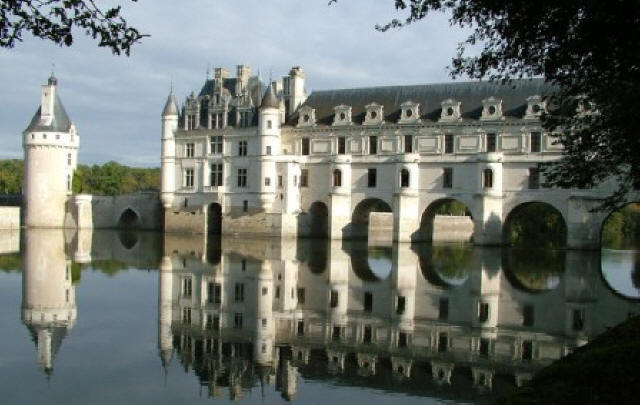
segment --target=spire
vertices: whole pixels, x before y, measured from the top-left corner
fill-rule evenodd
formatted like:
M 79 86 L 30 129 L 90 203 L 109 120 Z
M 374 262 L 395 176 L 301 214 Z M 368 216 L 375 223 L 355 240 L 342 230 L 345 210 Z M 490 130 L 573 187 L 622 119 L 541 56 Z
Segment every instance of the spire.
M 52 66 L 51 75 L 48 80 L 48 85 L 52 86 L 56 86 L 57 84 L 57 79 L 55 76 L 55 63 L 52 63 Z
M 177 103 L 175 97 L 173 93 L 173 81 L 171 84 L 171 89 L 164 108 L 162 114 L 163 118 L 165 116 L 178 116 L 178 108 Z
M 274 92 L 273 87 L 272 85 L 269 85 L 265 95 L 262 99 L 260 109 L 271 108 L 279 109 L 280 107 L 280 102 Z

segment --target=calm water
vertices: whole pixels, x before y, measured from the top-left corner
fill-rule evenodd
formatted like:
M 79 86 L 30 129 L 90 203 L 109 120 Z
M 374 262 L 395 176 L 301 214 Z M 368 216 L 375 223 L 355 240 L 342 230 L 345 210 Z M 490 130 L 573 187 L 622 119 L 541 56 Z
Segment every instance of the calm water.
M 149 233 L 25 231 L 0 235 L 0 403 L 14 404 L 191 403 L 207 402 L 274 403 L 289 401 L 301 403 L 458 403 L 485 402 L 530 378 L 532 374 L 640 309 L 640 255 L 628 251 L 576 252 L 488 249 L 462 245 L 426 246 L 370 246 L 360 243 L 282 240 L 210 239 Z

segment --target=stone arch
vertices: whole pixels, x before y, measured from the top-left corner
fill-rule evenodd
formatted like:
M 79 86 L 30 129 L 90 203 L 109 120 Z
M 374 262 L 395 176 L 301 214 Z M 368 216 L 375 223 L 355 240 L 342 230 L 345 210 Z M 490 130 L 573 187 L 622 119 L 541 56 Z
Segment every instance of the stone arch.
M 627 250 L 631 249 L 636 250 L 640 250 L 640 202 L 630 202 L 621 207 L 608 213 L 603 219 L 600 225 L 600 247 L 605 248 Z
M 207 206 L 207 234 L 220 235 L 222 232 L 222 206 L 218 203 L 212 203 Z
M 379 198 L 367 198 L 358 203 L 352 213 L 351 228 L 351 234 L 353 239 L 368 239 L 371 226 L 375 232 L 386 232 L 387 226 L 383 226 L 377 222 L 386 222 L 386 218 L 380 218 L 381 221 L 376 221 L 371 225 L 371 213 L 392 213 L 391 205 Z M 391 217 L 390 223 L 391 228 L 388 232 L 393 233 L 393 220 Z
M 329 230 L 329 214 L 327 205 L 323 202 L 319 201 L 315 201 L 310 205 L 309 210 L 309 236 L 316 238 L 328 238 Z
M 566 219 L 561 210 L 556 207 L 552 203 L 540 201 L 527 201 L 516 205 L 511 209 L 505 217 L 503 224 L 502 238 L 504 244 L 509 245 L 531 246 L 538 247 L 552 247 L 559 248 L 567 246 L 568 229 Z
M 133 209 L 129 207 L 123 211 L 119 217 L 117 224 L 118 228 L 123 229 L 140 229 L 142 225 L 140 215 Z
M 473 217 L 472 212 L 467 204 L 458 199 L 448 197 L 432 201 L 425 209 L 421 217 L 419 233 L 419 240 L 428 241 L 472 241 L 474 229 Z

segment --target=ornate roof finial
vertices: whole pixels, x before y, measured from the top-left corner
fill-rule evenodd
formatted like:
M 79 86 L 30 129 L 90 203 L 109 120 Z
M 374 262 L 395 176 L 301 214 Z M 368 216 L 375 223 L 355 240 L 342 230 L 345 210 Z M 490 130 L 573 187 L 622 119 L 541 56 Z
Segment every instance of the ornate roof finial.
M 55 76 L 55 64 L 56 63 L 52 62 L 51 76 L 49 77 L 48 82 L 49 85 L 53 85 L 53 86 L 57 85 L 57 79 Z

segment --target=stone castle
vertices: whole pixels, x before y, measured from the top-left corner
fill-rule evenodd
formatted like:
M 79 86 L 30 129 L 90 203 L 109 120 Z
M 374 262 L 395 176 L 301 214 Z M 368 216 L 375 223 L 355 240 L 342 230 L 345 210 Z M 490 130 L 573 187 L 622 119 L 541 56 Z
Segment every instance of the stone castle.
M 600 228 L 607 214 L 589 211 L 614 190 L 615 184 L 607 183 L 589 190 L 543 188 L 537 164 L 558 159 L 563 152 L 553 136 L 542 129 L 540 119 L 552 90 L 542 79 L 518 80 L 506 85 L 483 82 L 453 83 L 316 91 L 306 96 L 304 69 L 295 66 L 280 80 L 264 83 L 245 66 L 239 64 L 235 78 L 226 69 L 217 68 L 213 77 L 208 77 L 198 95 L 191 93 L 180 108 L 172 91 L 162 112 L 161 193 L 110 197 L 75 195 L 71 192 L 80 139 L 57 94 L 57 79 L 53 76 L 43 88 L 40 107 L 22 136 L 25 154 L 24 225 L 31 227 L 105 228 L 125 226 L 178 232 L 274 236 L 318 236 L 332 239 L 387 238 L 395 241 L 464 240 L 486 245 L 502 244 L 513 215 L 533 201 L 546 203 L 563 215 L 569 248 L 599 248 Z M 443 205 L 454 200 L 465 205 L 464 216 L 438 216 Z

